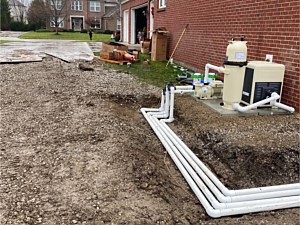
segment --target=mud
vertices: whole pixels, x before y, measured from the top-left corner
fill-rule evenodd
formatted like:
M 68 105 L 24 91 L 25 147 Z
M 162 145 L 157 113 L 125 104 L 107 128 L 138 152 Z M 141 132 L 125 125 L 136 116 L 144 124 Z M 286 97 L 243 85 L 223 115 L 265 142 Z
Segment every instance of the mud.
M 1 146 L 0 151 L 0 224 L 231 224 L 299 224 L 299 208 L 281 210 L 214 219 L 209 217 L 176 168 L 163 147 L 139 111 L 141 107 L 159 107 L 160 90 L 140 83 L 129 75 L 105 69 L 100 61 L 90 63 L 94 71 L 80 71 L 76 63 L 68 64 L 49 57 L 42 62 L 10 65 L 0 65 Z M 170 126 L 212 171 L 230 188 L 243 188 L 299 182 L 299 114 L 286 116 L 256 117 L 222 117 L 194 100 L 191 96 L 177 95 L 175 102 L 175 121 Z

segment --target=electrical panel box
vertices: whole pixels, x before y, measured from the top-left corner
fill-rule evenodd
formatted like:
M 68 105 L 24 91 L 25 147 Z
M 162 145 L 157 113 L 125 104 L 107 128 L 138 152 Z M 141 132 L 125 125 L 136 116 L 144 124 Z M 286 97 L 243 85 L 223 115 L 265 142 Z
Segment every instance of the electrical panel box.
M 270 97 L 273 92 L 275 92 L 280 95 L 282 90 L 284 75 L 285 70 L 285 66 L 281 64 L 274 63 L 262 61 L 253 61 L 248 63 L 247 67 L 246 67 L 244 79 L 241 102 L 247 105 L 252 104 L 267 98 Z

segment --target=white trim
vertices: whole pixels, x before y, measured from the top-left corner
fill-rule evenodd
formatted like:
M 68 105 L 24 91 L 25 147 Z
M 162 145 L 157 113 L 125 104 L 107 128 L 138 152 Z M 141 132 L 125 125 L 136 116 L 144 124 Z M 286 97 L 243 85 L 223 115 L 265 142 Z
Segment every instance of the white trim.
M 154 15 L 153 17 L 151 10 L 153 6 L 154 8 L 154 1 L 151 1 L 150 4 L 150 8 L 148 10 L 150 16 L 150 20 L 149 24 L 150 22 L 149 27 L 150 31 L 153 30 L 154 30 Z M 150 39 L 152 36 L 153 32 L 150 32 Z
M 123 37 L 122 35 L 123 42 L 129 42 L 129 10 L 124 10 L 123 13 Z
M 145 3 L 131 8 L 132 9 L 135 9 L 133 10 L 145 7 L 148 7 L 148 3 Z
M 131 19 L 130 34 L 131 34 L 130 37 L 130 42 L 131 44 L 135 44 L 136 37 L 136 33 L 135 29 L 136 29 L 135 23 L 136 25 L 135 13 L 135 9 L 132 8 L 131 11 Z
M 130 1 L 128 0 L 126 0 L 122 2 L 121 3 L 122 6 L 124 4 Z
M 111 3 L 105 3 L 105 7 L 113 7 L 117 6 L 117 4 Z
M 159 0 L 158 4 L 159 3 L 158 7 L 159 5 L 159 9 L 163 9 L 166 8 L 166 1 L 168 0 Z M 162 1 L 165 1 L 163 3 L 165 4 L 161 6 Z
M 130 35 L 131 33 L 130 42 L 131 44 L 135 44 L 137 32 L 136 34 L 136 25 L 135 10 L 138 9 L 146 7 L 148 8 L 148 3 L 144 3 L 144 4 L 139 5 L 131 8 L 131 20 Z

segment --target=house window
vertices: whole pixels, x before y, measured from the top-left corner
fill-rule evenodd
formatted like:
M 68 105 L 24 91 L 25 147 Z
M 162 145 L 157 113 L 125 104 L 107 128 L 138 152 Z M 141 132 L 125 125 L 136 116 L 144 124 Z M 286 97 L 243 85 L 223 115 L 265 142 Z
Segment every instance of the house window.
M 117 30 L 120 31 L 121 29 L 121 19 L 119 17 L 117 20 Z
M 73 0 L 72 3 L 71 9 L 77 11 L 82 11 L 83 10 L 83 6 L 82 1 L 77 0 Z
M 166 6 L 166 1 L 168 0 L 159 0 L 159 8 L 165 8 Z
M 93 12 L 100 12 L 101 8 L 100 7 L 100 1 L 90 1 L 90 11 Z
M 64 18 L 60 17 L 58 18 L 57 19 L 58 27 L 61 28 L 65 27 L 64 26 Z M 54 17 L 50 23 L 50 27 L 56 27 L 55 24 L 55 19 Z
M 101 19 L 98 17 L 90 17 L 88 20 L 89 25 L 90 23 L 90 28 L 95 29 L 101 29 Z
M 62 0 L 52 0 L 51 2 L 51 6 L 55 8 L 57 10 L 61 10 L 62 6 Z

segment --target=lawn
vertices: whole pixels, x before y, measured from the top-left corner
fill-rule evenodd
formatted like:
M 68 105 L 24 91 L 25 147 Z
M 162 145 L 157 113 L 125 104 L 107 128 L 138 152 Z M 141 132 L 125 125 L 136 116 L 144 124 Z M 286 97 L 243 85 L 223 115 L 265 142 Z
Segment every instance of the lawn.
M 0 44 L 6 43 L 11 41 L 1 40 L 0 39 Z
M 176 69 L 174 69 L 172 65 L 170 65 L 166 68 L 167 61 L 150 61 L 149 64 L 143 64 L 144 59 L 145 60 L 150 59 L 150 56 L 146 54 L 140 54 L 139 59 L 142 61 L 137 63 L 132 63 L 129 68 L 127 65 L 120 65 L 105 63 L 105 67 L 113 69 L 121 72 L 125 72 L 130 73 L 142 82 L 148 83 L 158 87 L 163 87 L 170 82 L 173 82 L 174 84 L 178 84 L 177 79 L 176 81 L 177 74 L 181 74 L 179 73 L 181 72 Z
M 47 39 L 66 40 L 85 41 L 90 42 L 88 33 L 70 32 L 59 32 L 59 34 L 57 36 L 55 32 L 29 32 L 20 36 L 19 38 L 24 39 Z M 95 34 L 94 32 L 93 37 L 93 42 L 106 42 L 111 40 L 111 35 L 109 34 Z

